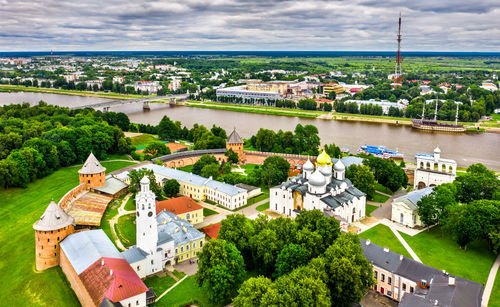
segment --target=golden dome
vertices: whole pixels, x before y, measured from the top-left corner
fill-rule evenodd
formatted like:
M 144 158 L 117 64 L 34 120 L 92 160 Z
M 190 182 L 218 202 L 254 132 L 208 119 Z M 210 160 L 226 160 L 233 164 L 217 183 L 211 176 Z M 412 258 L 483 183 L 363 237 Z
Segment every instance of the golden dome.
M 328 165 L 330 166 L 332 165 L 332 161 L 330 156 L 326 153 L 324 149 L 323 149 L 322 153 L 317 157 L 316 164 L 320 166 Z

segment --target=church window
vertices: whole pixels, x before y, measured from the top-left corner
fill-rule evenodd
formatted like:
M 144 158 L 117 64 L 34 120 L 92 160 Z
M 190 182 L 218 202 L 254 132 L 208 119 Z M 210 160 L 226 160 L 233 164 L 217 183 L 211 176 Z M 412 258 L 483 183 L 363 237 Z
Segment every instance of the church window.
M 137 270 L 139 271 L 140 270 L 140 266 L 137 266 Z
M 137 299 L 136 304 L 137 307 L 139 305 L 139 301 Z
M 152 259 L 151 262 L 152 266 L 154 263 L 154 261 Z

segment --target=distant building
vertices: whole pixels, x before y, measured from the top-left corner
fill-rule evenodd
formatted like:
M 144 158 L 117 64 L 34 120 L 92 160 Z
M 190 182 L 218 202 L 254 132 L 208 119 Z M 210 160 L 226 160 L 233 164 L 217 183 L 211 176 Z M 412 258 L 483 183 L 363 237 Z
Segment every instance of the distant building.
M 181 86 L 181 80 L 179 79 L 174 78 L 172 79 L 171 79 L 168 85 L 168 89 L 171 91 L 175 91 L 179 89 Z
M 481 307 L 483 285 L 460 277 L 454 276 L 411 259 L 374 244 L 367 240 L 361 239 L 361 245 L 363 253 L 366 258 L 373 266 L 373 276 L 376 281 L 374 290 L 380 294 L 399 302 L 399 306 L 410 307 L 425 307 L 438 306 L 461 307 Z
M 156 212 L 157 216 L 161 211 L 168 211 L 173 213 L 180 218 L 188 221 L 189 223 L 194 225 L 203 222 L 204 216 L 203 211 L 203 207 L 191 198 L 185 196 L 181 196 L 162 201 L 156 202 Z
M 217 89 L 216 92 L 217 99 L 219 100 L 220 97 L 231 97 L 247 99 L 257 99 L 272 100 L 276 100 L 280 99 L 280 94 L 274 91 L 254 90 L 250 90 L 244 85 L 240 85 L 242 86 L 237 86 Z
M 146 92 L 149 94 L 156 94 L 158 90 L 162 88 L 158 81 L 138 81 L 133 84 L 128 84 L 125 86 L 132 86 L 136 92 Z
M 396 198 L 392 201 L 392 215 L 391 220 L 402 225 L 407 226 L 412 228 L 416 226 L 422 226 L 422 223 L 418 214 L 418 208 L 417 204 L 423 197 L 428 195 L 432 193 L 434 187 L 429 187 L 417 190 L 403 196 Z
M 227 150 L 231 149 L 234 152 L 238 154 L 238 158 L 241 160 L 242 159 L 244 154 L 243 149 L 244 145 L 244 141 L 236 131 L 235 127 L 232 133 L 231 133 L 226 141 L 226 148 Z
M 484 81 L 480 87 L 480 88 L 491 91 L 497 91 L 498 89 L 497 85 L 490 81 Z
M 324 83 L 320 85 L 319 89 L 321 94 L 326 94 L 326 95 L 332 92 L 335 92 L 336 94 L 340 94 L 344 92 L 344 88 L 340 85 L 337 83 Z
M 456 161 L 449 159 L 444 159 L 440 157 L 441 150 L 437 147 L 435 147 L 433 155 L 427 154 L 417 154 L 416 158 L 417 162 L 417 166 L 414 177 L 414 188 L 421 189 L 430 186 L 434 186 L 446 183 L 452 183 L 456 177 L 456 171 L 457 165 Z
M 121 84 L 125 82 L 125 78 L 122 76 L 115 76 L 112 81 L 113 83 L 117 83 Z
M 384 100 L 380 101 L 377 101 L 373 99 L 367 100 L 354 100 L 350 99 L 352 100 L 346 100 L 345 103 L 352 103 L 352 102 L 356 103 L 359 107 L 362 105 L 374 105 L 382 107 L 382 110 L 384 114 L 388 114 L 391 107 L 396 108 L 400 110 L 404 110 L 406 106 L 402 104 L 396 102 L 392 102 Z

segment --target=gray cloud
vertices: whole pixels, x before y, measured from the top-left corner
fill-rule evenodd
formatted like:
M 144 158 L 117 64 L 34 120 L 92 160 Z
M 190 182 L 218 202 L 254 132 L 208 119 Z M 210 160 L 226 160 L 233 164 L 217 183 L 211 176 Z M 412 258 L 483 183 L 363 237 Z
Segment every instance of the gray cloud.
M 24 0 L 0 0 L 0 51 L 73 50 L 394 50 L 397 27 L 397 16 L 401 10 L 403 17 L 403 49 L 422 51 L 499 51 L 500 39 L 500 11 L 495 0 L 466 1 L 462 0 L 430 0 L 408 1 L 386 0 L 323 1 L 313 0 L 190 0 L 138 1 L 105 0 L 69 1 L 47 0 L 30 1 Z

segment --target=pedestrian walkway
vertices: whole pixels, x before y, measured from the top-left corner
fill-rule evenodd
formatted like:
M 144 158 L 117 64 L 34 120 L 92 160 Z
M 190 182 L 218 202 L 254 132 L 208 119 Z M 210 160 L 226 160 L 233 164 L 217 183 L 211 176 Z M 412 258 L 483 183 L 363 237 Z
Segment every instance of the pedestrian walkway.
M 189 276 L 187 275 L 186 274 L 183 278 L 178 281 L 168 289 L 159 296 L 156 298 L 155 302 L 157 302 L 165 295 L 173 289 L 185 279 Z
M 392 227 L 390 227 L 391 230 L 402 244 L 409 253 L 414 260 L 419 262 L 422 263 L 422 262 L 416 254 L 407 243 L 404 239 L 399 233 L 399 232 Z
M 500 264 L 500 254 L 499 254 L 496 259 L 490 270 L 490 272 L 483 292 L 482 301 L 482 305 L 480 305 L 485 307 L 488 306 L 489 301 L 496 277 Z
M 132 198 L 132 193 L 131 195 L 130 193 L 126 195 L 118 209 L 118 214 L 112 218 L 109 222 L 112 235 L 115 242 L 118 248 L 119 249 L 123 251 L 126 250 L 126 249 L 120 240 L 115 230 L 115 225 L 118 221 L 119 217 L 124 215 L 129 214 L 135 213 L 135 210 L 128 211 L 124 209 L 124 207 L 128 201 L 131 196 Z

